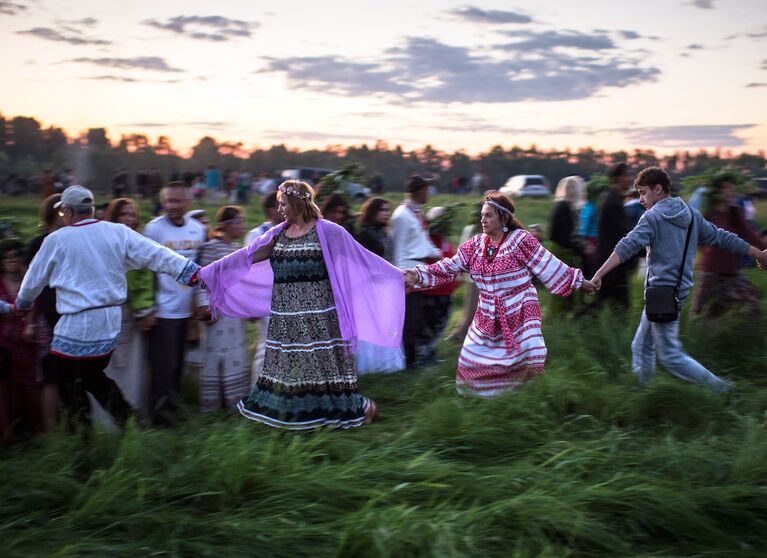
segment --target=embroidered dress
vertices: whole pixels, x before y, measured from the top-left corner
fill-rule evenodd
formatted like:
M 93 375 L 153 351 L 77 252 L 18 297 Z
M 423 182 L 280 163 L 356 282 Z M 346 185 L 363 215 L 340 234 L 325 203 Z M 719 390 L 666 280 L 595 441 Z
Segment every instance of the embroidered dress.
M 582 272 L 566 265 L 551 254 L 526 230 L 515 230 L 496 248 L 485 234 L 474 236 L 462 244 L 455 256 L 428 266 L 418 266 L 416 270 L 419 276 L 416 286 L 430 288 L 455 281 L 462 272 L 468 272 L 479 290 L 478 307 L 459 356 L 456 383 L 459 392 L 483 396 L 489 396 L 516 389 L 529 377 L 543 373 L 547 351 L 541 331 L 541 314 L 536 290 L 532 283 L 533 277 L 537 277 L 549 291 L 556 295 L 567 296 L 579 289 L 583 280 Z
M 224 407 L 232 409 L 242 397 L 247 395 L 249 388 L 250 366 L 244 320 L 223 316 L 206 326 L 202 344 L 203 362 L 199 375 L 199 400 L 200 410 L 204 412 L 214 411 Z M 218 260 L 239 249 L 237 245 L 225 242 L 220 239 L 213 239 L 201 245 L 197 262 L 204 266 Z M 204 290 L 198 288 L 198 306 L 208 306 L 207 296 Z
M 275 427 L 299 430 L 320 427 L 350 428 L 362 425 L 370 401 L 358 393 L 354 362 L 349 343 L 342 340 L 335 302 L 316 227 L 302 237 L 290 238 L 280 231 L 270 259 L 274 279 L 271 310 L 263 369 L 250 395 L 237 405 L 244 417 Z

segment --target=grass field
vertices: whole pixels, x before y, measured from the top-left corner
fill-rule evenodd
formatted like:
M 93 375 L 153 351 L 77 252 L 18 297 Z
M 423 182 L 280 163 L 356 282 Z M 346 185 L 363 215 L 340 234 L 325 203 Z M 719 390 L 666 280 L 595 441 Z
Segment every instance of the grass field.
M 0 556 L 361 556 L 482 556 L 729 557 L 764 556 L 767 551 L 767 390 L 764 324 L 733 321 L 702 323 L 684 321 L 683 336 L 687 350 L 709 368 L 738 382 L 738 397 L 718 396 L 670 377 L 661 370 L 650 388 L 639 388 L 630 372 L 630 343 L 640 312 L 641 286 L 632 285 L 635 303 L 628 315 L 601 314 L 577 321 L 543 320 L 549 355 L 546 373 L 517 392 L 488 401 L 457 396 L 454 390 L 454 368 L 459 346 L 443 342 L 439 350 L 446 363 L 411 373 L 360 378 L 361 391 L 377 400 L 381 415 L 374 425 L 348 432 L 289 433 L 250 423 L 229 412 L 202 417 L 191 408 L 177 430 L 140 430 L 131 425 L 122 436 L 101 432 L 91 437 L 58 433 L 0 452 Z M 11 214 L 27 230 L 33 230 L 33 200 L 0 199 L 0 218 Z M 518 209 L 523 222 L 546 222 L 549 201 L 522 201 Z M 767 275 L 751 270 L 748 274 L 765 291 Z M 251 210 L 249 224 L 261 218 Z

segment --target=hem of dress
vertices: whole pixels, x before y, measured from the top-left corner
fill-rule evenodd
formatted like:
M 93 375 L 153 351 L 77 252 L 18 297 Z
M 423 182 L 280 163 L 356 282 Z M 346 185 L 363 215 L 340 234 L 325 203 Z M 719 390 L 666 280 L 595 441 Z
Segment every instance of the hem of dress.
M 265 415 L 251 411 L 245 408 L 242 401 L 238 402 L 236 407 L 242 416 L 246 418 L 266 425 L 275 428 L 287 430 L 310 430 L 322 428 L 335 429 L 349 429 L 359 427 L 365 425 L 365 416 L 370 405 L 369 399 L 363 396 L 363 416 L 356 419 L 346 421 L 338 420 L 331 420 L 324 418 L 301 422 L 289 422 L 281 421 Z

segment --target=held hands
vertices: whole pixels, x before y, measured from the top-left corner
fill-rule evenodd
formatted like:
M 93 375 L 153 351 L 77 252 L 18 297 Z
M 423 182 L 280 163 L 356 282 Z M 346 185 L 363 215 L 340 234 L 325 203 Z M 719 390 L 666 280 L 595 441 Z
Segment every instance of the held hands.
M 413 269 L 404 269 L 403 272 L 404 280 L 406 289 L 410 290 L 413 289 L 418 279 L 418 273 Z
M 764 250 L 755 255 L 755 260 L 756 258 L 758 268 L 762 270 L 767 269 L 767 250 Z
M 591 281 L 584 279 L 580 288 L 584 293 L 591 295 L 597 293 L 598 287 Z
M 209 324 L 216 320 L 214 320 L 210 311 L 209 306 L 200 306 L 195 309 L 195 317 L 204 323 Z

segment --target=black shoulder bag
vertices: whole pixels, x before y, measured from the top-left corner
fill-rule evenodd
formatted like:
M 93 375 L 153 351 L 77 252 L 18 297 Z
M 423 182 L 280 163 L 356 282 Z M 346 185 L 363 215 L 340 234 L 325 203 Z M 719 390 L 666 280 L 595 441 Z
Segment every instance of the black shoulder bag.
M 647 318 L 650 322 L 661 323 L 673 322 L 678 319 L 678 298 L 679 290 L 683 276 L 684 269 L 691 233 L 694 215 L 690 209 L 691 216 L 691 220 L 688 227 L 682 259 L 679 270 L 677 282 L 675 286 L 647 286 L 645 290 L 645 310 Z

